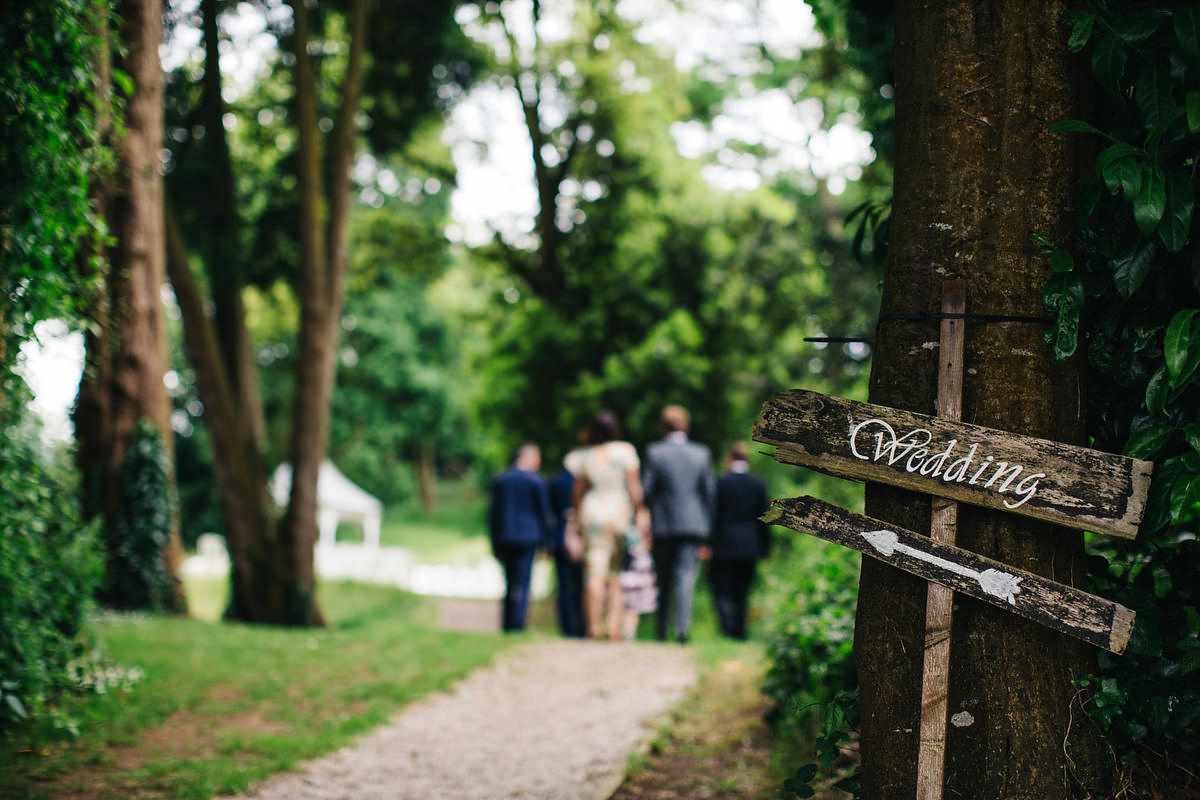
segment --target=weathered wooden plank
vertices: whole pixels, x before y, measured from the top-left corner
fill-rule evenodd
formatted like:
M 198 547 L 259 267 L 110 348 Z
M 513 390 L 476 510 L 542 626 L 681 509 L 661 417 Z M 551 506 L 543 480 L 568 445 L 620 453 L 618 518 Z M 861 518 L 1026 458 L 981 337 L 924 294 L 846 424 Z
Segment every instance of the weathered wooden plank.
M 953 614 L 953 590 L 931 581 L 927 586 L 926 622 L 923 663 L 920 728 L 917 770 L 917 800 L 941 800 L 944 796 L 944 771 L 947 730 L 951 635 Z M 960 318 L 966 311 L 965 280 L 955 279 L 943 282 L 942 313 L 949 315 L 942 320 L 940 334 L 937 407 L 939 418 L 959 420 L 962 412 L 962 384 L 965 353 L 964 320 Z M 951 545 L 955 544 L 957 525 L 957 502 L 933 497 L 930 536 L 936 542 Z
M 849 547 L 916 575 L 1000 607 L 1025 618 L 1116 653 L 1124 652 L 1135 620 L 1134 612 L 1116 603 L 953 546 L 938 544 L 929 538 L 864 515 L 857 514 L 812 497 L 776 500 L 764 520 Z
M 837 476 L 884 483 L 986 507 L 1004 510 L 1070 527 L 1134 539 L 1143 514 L 1153 463 L 922 414 L 797 389 L 785 392 L 765 404 L 753 434 L 754 440 L 777 447 L 772 457 L 781 462 L 805 466 Z

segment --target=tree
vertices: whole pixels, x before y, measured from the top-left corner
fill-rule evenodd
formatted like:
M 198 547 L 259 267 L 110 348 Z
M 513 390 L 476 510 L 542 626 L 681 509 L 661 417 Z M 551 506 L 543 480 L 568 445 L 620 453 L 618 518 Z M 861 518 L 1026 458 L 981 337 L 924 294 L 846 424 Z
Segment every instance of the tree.
M 909 319 L 905 315 L 939 311 L 942 279 L 960 277 L 967 281 L 967 313 L 1042 317 L 1041 291 L 1050 270 L 1029 236 L 1036 231 L 1058 241 L 1072 229 L 1075 189 L 1083 173 L 1082 152 L 1063 136 L 1047 133 L 1053 123 L 1083 114 L 1087 100 L 1077 65 L 1070 59 L 1060 24 L 1064 3 L 1018 2 L 995 7 L 954 0 L 946 3 L 907 2 L 896 5 L 896 142 L 895 201 L 870 400 L 932 414 L 935 389 L 935 323 Z M 951 655 L 949 702 L 951 713 L 968 710 L 975 722 L 949 730 L 945 794 L 980 798 L 1067 797 L 1080 792 L 1104 793 L 1099 744 L 1094 729 L 1081 723 L 1072 682 L 1091 667 L 1088 649 L 1051 631 L 966 598 L 956 598 Z M 924 629 L 925 583 L 864 558 L 855 636 L 862 709 L 863 796 L 910 797 L 914 792 Z M 963 416 L 973 423 L 1075 443 L 1083 442 L 1082 387 L 1078 362 L 1056 363 L 1041 339 L 1045 329 L 1037 323 L 967 320 Z M 967 549 L 1074 585 L 1084 574 L 1082 536 L 997 513 L 961 507 L 957 543 Z M 929 498 L 870 484 L 866 513 L 914 530 L 929 530 Z
M 218 4 L 212 0 L 203 5 L 206 52 L 203 92 L 194 112 L 185 105 L 173 134 L 178 144 L 173 187 L 180 201 L 179 226 L 171 228 L 171 275 L 183 317 L 188 351 L 204 406 L 225 509 L 227 538 L 232 557 L 232 595 L 226 617 L 283 624 L 320 624 L 312 556 L 316 535 L 316 480 L 327 447 L 348 257 L 348 230 L 354 187 L 351 172 L 365 127 L 373 141 L 391 146 L 409 136 L 433 104 L 434 66 L 454 56 L 457 40 L 452 33 L 452 3 L 371 7 L 365 0 L 314 6 L 292 2 L 290 26 L 278 33 L 288 50 L 281 62 L 290 68 L 292 98 L 281 110 L 296 148 L 279 159 L 281 193 L 248 203 L 236 183 L 225 127 L 228 112 L 220 93 Z M 292 492 L 282 519 L 276 523 L 267 495 L 262 418 L 241 290 L 251 280 L 268 285 L 282 276 L 288 280 L 299 306 L 294 385 L 287 456 L 292 466 Z M 216 314 L 207 318 L 203 293 L 189 267 L 187 241 L 206 238 L 217 245 L 200 248 Z M 193 195 L 187 178 L 212 168 L 214 193 Z M 239 220 L 255 210 L 261 212 L 251 240 Z M 255 270 L 252 265 L 264 241 L 276 246 Z M 206 215 L 202 209 L 215 196 L 218 213 Z M 363 86 L 390 88 L 364 97 Z M 462 77 L 458 67 L 445 74 Z M 197 120 L 204 139 L 195 136 Z
M 87 358 L 74 413 L 79 465 L 83 476 L 84 515 L 104 517 L 112 576 L 124 574 L 117 566 L 122 557 L 119 516 L 149 514 L 149 510 L 120 508 L 120 497 L 126 496 L 122 469 L 141 420 L 149 420 L 170 452 L 169 400 L 163 379 L 167 366 L 167 338 L 161 290 L 166 280 L 161 176 L 157 165 L 163 133 L 163 76 L 158 54 L 162 9 L 159 0 L 133 0 L 120 5 L 117 53 L 111 74 L 103 51 L 98 73 L 121 85 L 126 95 L 121 119 L 109 122 L 106 133 L 111 136 L 117 163 L 111 179 L 96 182 L 93 194 L 99 213 L 105 217 L 112 244 L 101 246 L 100 285 L 90 300 L 91 324 L 86 331 Z M 177 574 L 182 555 L 177 524 L 171 524 L 163 556 L 170 584 L 154 592 L 156 605 L 182 611 L 186 604 Z M 122 596 L 122 586 L 107 585 L 103 597 L 120 606 L 132 601 Z

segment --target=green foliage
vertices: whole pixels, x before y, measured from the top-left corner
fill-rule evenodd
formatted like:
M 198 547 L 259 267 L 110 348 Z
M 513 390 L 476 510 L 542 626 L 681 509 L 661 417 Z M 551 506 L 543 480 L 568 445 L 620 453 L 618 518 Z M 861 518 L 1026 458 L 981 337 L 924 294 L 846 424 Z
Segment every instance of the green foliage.
M 141 419 L 120 468 L 120 495 L 114 520 L 105 530 L 107 568 L 104 587 L 97 597 L 104 605 L 118 609 L 162 610 L 170 607 L 173 589 L 172 578 L 168 573 L 165 558 L 174 511 L 168 459 L 161 437 L 151 422 Z
M 370 288 L 348 299 L 345 320 L 352 321 L 342 338 L 342 361 L 334 400 L 330 444 L 331 456 L 346 474 L 387 504 L 408 499 L 413 489 L 411 471 L 422 447 L 431 446 L 443 463 L 469 459 L 471 440 L 464 436 L 465 414 L 458 386 L 461 361 L 446 317 L 430 301 L 422 283 L 382 271 Z
M 852 654 L 853 632 L 860 556 L 857 552 L 826 544 L 812 537 L 778 537 L 768 577 L 769 616 L 776 626 L 768 641 L 768 656 L 771 662 L 763 690 L 774 702 L 766 718 L 778 733 L 803 740 L 810 738 L 820 708 L 833 702 L 840 692 L 852 691 L 856 685 Z
M 1057 315 L 1056 328 L 1047 334 L 1047 342 L 1062 359 L 1085 342 L 1089 371 L 1089 431 L 1096 446 L 1156 462 L 1147 508 L 1137 542 L 1121 542 L 1098 537 L 1091 541 L 1091 580 L 1099 592 L 1136 610 L 1139 617 L 1128 649 L 1122 657 L 1100 654 L 1096 675 L 1082 681 L 1090 691 L 1090 712 L 1107 733 L 1122 763 L 1129 765 L 1145 752 L 1163 752 L 1196 762 L 1200 700 L 1193 674 L 1200 664 L 1200 608 L 1195 590 L 1200 569 L 1196 538 L 1200 516 L 1200 376 L 1200 327 L 1195 322 L 1200 304 L 1200 269 L 1195 208 L 1196 162 L 1200 133 L 1195 86 L 1200 85 L 1200 9 L 1196 5 L 1117 3 L 1093 3 L 1066 16 L 1070 50 L 1081 53 L 1089 46 L 1091 68 L 1103 92 L 1095 125 L 1079 121 L 1061 122 L 1054 130 L 1088 136 L 1102 148 L 1079 198 L 1080 230 L 1070 252 L 1039 239 L 1055 271 L 1045 290 L 1046 307 Z
M 0 732 L 27 717 L 44 715 L 50 695 L 70 684 L 69 664 L 81 651 L 79 639 L 91 593 L 103 574 L 95 534 L 80 521 L 76 489 L 68 471 L 42 451 L 35 428 L 18 412 L 0 412 L 0 486 L 0 619 Z M 18 379 L 9 377 L 2 387 L 5 396 L 25 397 Z
M 78 250 L 88 238 L 100 234 L 101 222 L 92 212 L 88 196 L 89 179 L 103 152 L 98 146 L 93 106 L 98 99 L 93 61 L 96 55 L 94 4 L 80 0 L 13 0 L 0 7 L 0 198 L 0 305 L 0 361 L 15 358 L 16 343 L 31 336 L 34 323 L 44 319 L 76 316 L 82 306 L 85 290 L 75 264 Z

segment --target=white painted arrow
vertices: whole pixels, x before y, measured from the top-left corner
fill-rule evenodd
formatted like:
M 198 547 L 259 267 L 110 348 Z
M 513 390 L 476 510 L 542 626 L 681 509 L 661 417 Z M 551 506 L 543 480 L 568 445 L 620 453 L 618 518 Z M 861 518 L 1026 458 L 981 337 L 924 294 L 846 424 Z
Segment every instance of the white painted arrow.
M 913 547 L 900 543 L 897 532 L 885 529 L 860 533 L 882 556 L 889 557 L 898 552 L 934 565 L 958 575 L 976 580 L 985 593 L 1007 601 L 1010 605 L 1015 605 L 1014 596 L 1020 592 L 1019 584 L 1023 578 L 1002 571 L 990 568 L 980 572 Z

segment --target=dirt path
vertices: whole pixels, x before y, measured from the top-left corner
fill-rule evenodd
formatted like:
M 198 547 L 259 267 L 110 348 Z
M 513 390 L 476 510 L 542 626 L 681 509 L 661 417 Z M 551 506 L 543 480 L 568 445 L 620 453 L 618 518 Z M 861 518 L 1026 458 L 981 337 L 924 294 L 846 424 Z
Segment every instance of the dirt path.
M 311 762 L 297 772 L 275 777 L 245 797 L 260 800 L 490 800 L 501 798 L 585 800 L 607 797 L 620 783 L 628 756 L 649 733 L 647 723 L 665 712 L 697 680 L 690 650 L 674 645 L 554 640 L 523 645 L 463 681 L 452 693 L 433 696 L 401 712 L 395 719 L 347 748 Z

